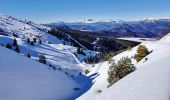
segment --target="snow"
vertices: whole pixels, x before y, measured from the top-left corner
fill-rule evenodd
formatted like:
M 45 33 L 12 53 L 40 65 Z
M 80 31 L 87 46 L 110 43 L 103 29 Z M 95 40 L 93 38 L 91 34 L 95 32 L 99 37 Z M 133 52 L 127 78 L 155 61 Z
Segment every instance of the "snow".
M 25 21 L 15 18 L 11 16 L 5 15 L 0 15 L 0 29 L 3 29 L 4 33 L 8 35 L 12 33 L 15 34 L 17 34 L 19 37 L 25 39 L 23 38 L 28 38 L 28 37 L 32 39 L 32 38 L 36 37 L 40 37 L 41 39 L 45 41 L 44 39 L 46 38 L 46 34 L 45 33 L 49 30 L 51 29 L 48 27 L 44 27 L 46 26 L 36 24 L 30 21 Z
M 77 22 L 74 23 L 94 23 L 107 22 L 115 22 L 111 19 L 104 20 L 100 19 L 85 19 L 85 20 Z
M 128 75 L 110 87 L 108 89 L 107 74 L 110 64 L 108 61 L 99 63 L 94 66 L 82 63 L 81 63 L 85 57 L 93 56 L 97 53 L 89 50 L 84 50 L 85 56 L 78 54 L 77 57 L 73 54 L 77 49 L 77 48 L 67 44 L 68 45 L 63 45 L 63 41 L 47 33 L 50 28 L 42 25 L 39 25 L 29 21 L 25 21 L 5 15 L 0 15 L 0 44 L 5 46 L 8 43 L 13 43 L 14 36 L 12 36 L 12 33 L 16 34 L 19 36 L 16 38 L 21 52 L 19 53 L 14 52 L 14 47 L 10 50 L 0 46 L 0 100 L 71 100 L 76 98 L 79 100 L 109 100 L 113 99 L 118 100 L 169 100 L 170 96 L 170 77 L 169 79 L 170 73 L 169 63 L 170 61 L 170 33 L 161 39 L 160 40 L 147 38 L 118 38 L 121 39 L 142 42 L 141 44 L 145 45 L 152 52 L 147 56 L 148 60 L 146 62 L 144 59 L 138 63 L 133 58 L 136 52 L 138 46 L 117 55 L 112 58 L 113 60 L 117 61 L 123 57 L 127 57 L 132 58 L 132 63 L 137 67 L 136 71 Z M 33 46 L 26 42 L 27 37 L 31 39 L 38 37 L 42 40 L 42 44 L 37 43 Z M 47 60 L 47 65 L 45 65 L 38 62 L 37 61 L 40 54 L 44 54 Z M 86 69 L 90 70 L 90 73 L 85 76 L 79 73 Z M 21 55 L 26 54 L 31 53 L 31 59 Z M 51 64 L 56 68 L 56 70 L 52 69 L 48 65 Z M 80 90 L 74 90 L 74 88 L 80 88 Z M 70 78 L 72 74 L 75 78 Z M 80 44 L 81 47 L 85 48 L 84 46 Z M 74 39 L 68 35 L 69 38 Z M 96 39 L 95 44 L 98 39 Z
M 83 71 L 83 67 L 85 66 L 80 63 L 81 62 L 87 57 L 95 54 L 96 53 L 88 50 L 84 50 L 87 56 L 79 55 L 76 57 L 73 53 L 77 51 L 77 48 L 69 45 L 63 45 L 63 40 L 59 40 L 59 39 L 53 36 L 47 32 L 51 28 L 42 25 L 36 24 L 33 22 L 25 20 L 24 21 L 7 15 L 0 15 L 0 29 L 4 32 L 0 32 L 1 36 L 0 34 L 0 44 L 3 44 L 5 47 L 7 43 L 13 43 L 13 38 L 12 33 L 17 35 L 18 37 L 17 39 L 19 47 L 21 52 L 20 53 L 24 55 L 25 54 L 29 53 L 30 54 L 32 59 L 38 60 L 39 55 L 42 54 L 47 58 L 47 65 L 51 65 L 50 64 L 57 68 L 61 68 L 65 71 L 71 75 L 77 75 L 78 73 Z M 42 43 L 43 44 L 39 44 L 37 43 L 33 46 L 26 42 L 28 37 L 32 42 L 33 38 L 38 38 L 37 41 L 39 41 L 39 37 L 41 39 Z M 75 40 L 78 44 L 79 43 L 84 49 L 85 47 Z M 70 38 L 74 40 L 71 36 L 67 36 Z
M 74 92 L 73 88 L 78 86 L 78 84 L 74 81 L 61 72 L 57 70 L 56 71 L 52 70 L 49 70 L 46 66 L 35 61 L 19 55 L 13 51 L 7 49 L 3 47 L 0 47 L 0 74 L 0 99 L 3 100 L 61 100 L 70 98 L 74 98 L 75 90 Z
M 47 60 L 47 65 L 50 64 L 56 67 L 57 68 L 62 68 L 64 70 L 68 69 L 70 74 L 76 75 L 80 72 L 82 71 L 81 66 L 81 65 L 78 61 L 77 59 L 76 61 L 76 57 L 69 52 L 68 51 L 67 49 L 64 49 L 63 45 L 59 44 L 36 44 L 33 46 L 29 44 L 25 41 L 23 41 L 19 38 L 17 38 L 18 43 L 20 50 L 22 54 L 27 54 L 28 52 L 31 56 L 31 58 L 33 58 L 37 60 L 38 60 L 39 55 L 41 54 L 45 55 L 45 56 Z M 11 43 L 12 45 L 13 41 L 13 38 L 6 36 L 0 36 L 0 43 L 4 45 L 8 44 L 6 43 Z
M 108 62 L 103 62 L 99 64 L 98 63 L 89 75 L 92 74 L 96 73 L 97 75 L 93 82 L 95 82 L 94 83 L 90 89 L 84 94 L 77 99 L 80 100 L 104 100 L 102 99 L 109 100 L 113 99 L 118 100 L 169 100 L 170 95 L 170 85 L 169 87 L 170 81 L 170 77 L 169 79 L 170 73 L 170 69 L 169 65 L 170 59 L 170 37 L 170 32 L 169 34 L 158 41 L 145 41 L 141 43 L 146 46 L 150 51 L 153 50 L 153 52 L 147 56 L 148 60 L 148 61 L 143 60 L 138 63 L 136 63 L 134 59 L 132 59 L 137 69 L 136 71 L 128 75 L 113 85 L 111 87 L 107 88 L 108 83 L 107 82 L 107 76 L 108 66 L 109 66 Z M 126 56 L 130 57 L 134 55 L 136 51 L 137 47 L 133 47 L 131 51 L 126 51 L 112 58 L 116 61 L 122 57 L 126 57 Z M 95 92 L 99 90 L 103 91 L 101 93 Z
M 159 39 L 155 38 L 141 38 L 129 37 L 125 37 L 123 38 L 118 38 L 116 39 L 126 40 L 138 42 L 151 41 L 155 41 Z
M 90 77 L 85 76 L 82 74 L 86 68 L 85 64 L 81 63 L 86 57 L 97 54 L 95 52 L 88 50 L 84 50 L 85 56 L 79 54 L 77 57 L 73 53 L 77 51 L 77 48 L 73 46 L 69 45 L 69 43 L 63 46 L 63 41 L 51 35 L 47 31 L 51 29 L 45 26 L 36 24 L 32 22 L 25 20 L 25 21 L 15 18 L 11 16 L 4 15 L 0 15 L 0 45 L 6 46 L 7 43 L 13 44 L 14 38 L 16 39 L 21 53 L 14 52 L 15 48 L 13 45 L 11 50 L 9 50 L 0 46 L 0 81 L 0 100 L 69 100 L 73 100 L 88 90 L 92 85 Z M 38 62 L 39 57 L 41 54 L 45 55 L 47 63 L 45 65 Z M 26 41 L 28 37 L 32 42 L 33 38 L 38 38 L 37 42 L 41 40 L 42 44 L 36 43 L 32 45 Z M 25 56 L 28 52 L 31 56 L 31 60 Z M 79 88 L 81 90 L 75 90 L 75 88 Z M 17 37 L 12 36 L 14 33 Z M 50 64 L 54 67 L 49 67 Z M 70 35 L 69 38 L 73 38 Z M 79 43 L 82 47 L 84 46 Z

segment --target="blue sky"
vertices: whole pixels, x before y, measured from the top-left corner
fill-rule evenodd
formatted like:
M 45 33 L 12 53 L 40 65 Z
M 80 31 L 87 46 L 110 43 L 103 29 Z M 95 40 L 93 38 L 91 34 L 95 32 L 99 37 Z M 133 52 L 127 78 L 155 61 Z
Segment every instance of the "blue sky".
M 115 19 L 130 20 L 143 18 L 150 17 L 170 16 L 170 0 L 0 0 L 0 13 L 15 16 L 19 18 L 31 20 L 40 23 L 48 23 L 58 21 L 73 21 L 87 19 L 91 18 L 94 19 Z

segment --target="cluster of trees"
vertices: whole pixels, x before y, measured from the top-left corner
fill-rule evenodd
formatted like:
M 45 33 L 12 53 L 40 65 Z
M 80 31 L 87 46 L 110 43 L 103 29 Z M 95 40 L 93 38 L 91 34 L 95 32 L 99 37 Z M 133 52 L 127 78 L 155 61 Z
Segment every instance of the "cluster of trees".
M 15 50 L 17 53 L 20 53 L 20 49 L 17 41 L 16 38 L 14 38 L 13 43 L 8 43 L 6 44 L 6 48 Z M 27 56 L 25 57 L 31 58 L 31 55 L 28 53 L 24 55 Z M 3 43 L 2 46 L 4 46 Z
M 133 47 L 141 43 L 135 42 L 124 40 L 114 39 L 116 38 L 112 37 L 108 34 L 97 33 L 93 32 L 81 31 L 69 29 L 65 29 L 59 28 L 61 29 L 49 31 L 49 33 L 58 37 L 62 37 L 61 35 L 65 33 L 66 33 L 75 39 L 84 46 L 90 50 L 94 50 L 94 45 L 92 43 L 97 39 L 95 38 L 100 38 L 100 39 L 96 45 L 99 47 L 98 52 L 105 52 L 103 53 L 113 52 L 128 48 L 129 46 Z M 73 44 L 74 46 L 77 44 Z
M 94 56 L 90 56 L 84 59 L 84 62 L 89 64 L 93 64 L 97 63 L 101 61 L 101 57 L 97 54 Z
M 30 38 L 27 38 L 27 43 L 28 43 L 33 46 L 36 42 L 37 44 L 37 38 L 33 38 L 33 41 L 30 41 Z M 40 38 L 39 40 L 39 44 L 43 43 L 42 42 Z
M 34 45 L 34 42 L 32 41 L 30 41 L 29 37 L 27 40 L 27 43 L 31 44 L 29 45 Z
M 135 67 L 132 63 L 131 59 L 127 57 L 122 57 L 124 58 L 121 58 L 116 64 L 115 61 L 112 61 L 112 63 L 110 67 L 109 68 L 108 72 L 108 76 L 107 80 L 109 84 L 108 87 L 112 85 L 113 84 L 127 75 L 132 72 L 135 71 L 136 68 Z
M 116 64 L 115 61 L 110 60 L 112 61 L 110 61 L 111 65 L 109 68 L 108 72 L 108 76 L 107 80 L 109 84 L 108 87 L 112 85 L 113 84 L 127 75 L 132 72 L 135 71 L 136 68 L 135 67 L 132 63 L 131 59 L 127 57 L 122 57 L 124 58 L 121 58 Z M 134 59 L 136 59 L 137 63 L 138 62 L 140 61 L 150 53 L 147 48 L 143 45 L 139 45 L 137 49 L 137 53 L 135 54 Z M 147 60 L 147 58 L 144 59 Z
M 108 61 L 112 59 L 113 56 L 114 58 L 114 56 L 123 52 L 127 50 L 128 49 L 121 49 L 123 50 L 114 51 L 116 52 L 104 53 L 105 52 L 101 53 L 100 54 L 103 61 Z
M 12 46 L 16 47 L 15 48 L 15 51 L 19 53 L 20 51 L 18 44 L 16 39 L 14 37 L 13 44 L 14 45 L 12 45 L 9 43 L 6 44 L 6 48 L 11 49 L 12 49 Z
M 63 40 L 64 40 L 63 44 L 66 45 L 64 44 L 68 43 L 76 47 L 82 47 L 78 44 L 80 43 L 77 43 L 74 39 L 70 38 L 70 35 L 69 37 L 67 33 L 66 35 L 66 33 L 59 30 L 51 29 L 53 30 L 49 31 L 49 33 L 57 37 L 58 39 Z

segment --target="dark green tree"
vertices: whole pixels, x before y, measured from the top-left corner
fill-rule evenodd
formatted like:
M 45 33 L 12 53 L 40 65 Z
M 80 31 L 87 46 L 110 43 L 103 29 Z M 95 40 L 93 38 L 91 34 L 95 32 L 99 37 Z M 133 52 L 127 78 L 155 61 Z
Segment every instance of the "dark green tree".
M 27 42 L 30 43 L 30 39 L 28 38 L 27 37 Z
M 107 82 L 108 80 L 109 86 L 110 86 L 127 75 L 132 72 L 135 71 L 136 68 L 135 67 L 132 63 L 130 58 L 126 57 L 121 58 L 116 64 L 114 60 L 109 68 Z
M 35 38 L 33 38 L 33 39 L 33 40 L 35 44 L 37 39 Z

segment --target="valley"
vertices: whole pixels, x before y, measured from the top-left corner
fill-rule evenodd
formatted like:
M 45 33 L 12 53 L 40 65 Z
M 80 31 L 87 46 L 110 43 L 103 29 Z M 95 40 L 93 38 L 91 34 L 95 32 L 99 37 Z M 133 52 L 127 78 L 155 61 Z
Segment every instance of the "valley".
M 138 24 L 145 23 L 145 28 L 152 23 L 147 21 L 148 22 L 141 21 L 132 23 L 128 22 L 117 23 L 113 22 L 98 22 L 82 23 L 78 25 L 80 23 L 69 24 L 61 24 L 61 26 L 54 24 L 44 25 L 35 23 L 27 20 L 23 20 L 7 15 L 0 15 L 0 80 L 2 80 L 0 86 L 0 99 L 5 100 L 76 100 L 99 100 L 115 98 L 117 100 L 125 100 L 125 98 L 129 100 L 136 100 L 137 98 L 140 100 L 168 100 L 169 96 L 169 79 L 168 77 L 170 73 L 169 68 L 169 43 L 170 37 L 168 31 L 169 20 L 154 20 L 153 31 L 145 31 L 143 33 L 133 29 L 130 30 L 136 31 L 132 35 L 124 25 L 128 23 L 130 25 L 136 23 L 133 28 L 137 29 Z M 119 62 L 121 64 L 127 63 L 128 61 L 121 62 L 126 56 L 130 64 L 134 69 L 125 70 L 128 65 L 125 65 L 125 69 L 119 69 L 117 73 L 126 74 L 123 76 L 119 75 L 119 78 L 112 78 L 117 80 L 111 84 L 108 82 L 109 74 L 112 65 L 119 66 Z M 139 48 L 141 45 L 146 48 L 147 53 L 138 60 L 137 53 L 141 52 Z M 86 27 L 86 25 L 91 25 L 97 29 L 91 31 L 91 28 L 83 29 L 81 27 Z M 119 27 L 115 33 L 119 35 L 112 34 L 113 30 L 109 28 L 114 26 Z M 112 25 L 106 29 L 99 30 L 98 27 L 103 27 L 106 24 Z M 162 27 L 154 25 L 158 23 L 166 23 L 161 26 Z M 158 27 L 160 28 L 161 32 L 156 32 Z M 79 28 L 74 28 L 74 24 Z M 143 32 L 143 28 L 139 30 Z

